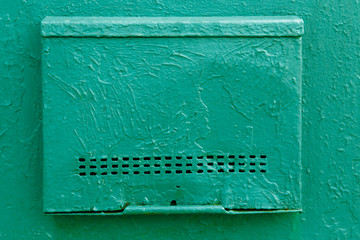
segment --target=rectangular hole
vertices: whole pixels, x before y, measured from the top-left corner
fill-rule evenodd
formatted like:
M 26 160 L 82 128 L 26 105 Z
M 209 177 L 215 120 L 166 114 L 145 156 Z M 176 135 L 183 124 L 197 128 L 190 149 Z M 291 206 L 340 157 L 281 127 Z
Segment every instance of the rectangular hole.
M 85 158 L 79 158 L 80 163 L 81 162 L 85 162 Z
M 265 173 L 266 173 L 266 170 L 262 170 L 264 169 L 260 170 L 260 172 Z
M 84 169 L 85 167 L 85 165 L 80 165 L 79 167 L 80 169 Z
M 248 156 L 251 158 L 255 158 L 257 156 L 253 155 Z
M 113 157 L 112 160 L 113 161 L 118 161 L 118 158 L 117 157 Z
M 236 170 L 232 169 L 229 169 L 229 172 L 234 172 Z
M 235 158 L 235 155 L 229 155 L 229 158 Z
M 167 156 L 166 155 L 165 160 L 171 160 L 173 158 L 169 156 Z
M 101 161 L 107 161 L 107 158 L 102 158 Z
M 187 172 L 188 174 L 193 172 L 190 170 L 186 170 L 186 174 Z
M 224 172 L 224 169 L 219 169 L 218 172 Z
M 267 164 L 265 163 L 260 163 L 260 165 L 264 166 L 265 165 Z
M 123 164 L 122 167 L 125 168 L 129 167 L 129 165 L 127 164 Z
M 144 171 L 144 174 L 150 174 L 150 171 Z
M 84 172 L 80 172 L 79 175 L 81 176 L 85 176 L 87 174 Z
M 93 169 L 97 167 L 95 165 L 91 165 L 90 168 Z
M 144 160 L 150 160 L 150 157 L 144 157 Z
M 122 158 L 124 161 L 128 161 L 129 159 L 129 157 L 124 157 Z
M 254 173 L 255 171 L 256 170 L 253 169 L 249 170 L 251 173 Z
M 133 167 L 137 167 L 136 168 L 140 166 L 139 164 L 134 164 Z
M 213 159 L 215 157 L 211 155 L 210 155 L 206 157 L 209 159 Z
M 101 168 L 107 168 L 107 165 L 101 165 Z
M 215 164 L 213 163 L 207 163 L 208 166 L 213 166 Z
M 232 166 L 236 165 L 235 164 L 235 162 L 229 162 L 228 164 Z
M 97 175 L 97 173 L 95 172 L 90 172 L 90 175 L 95 176 L 93 175 Z
M 182 167 L 182 164 L 178 163 L 176 163 L 175 166 L 178 167 Z
M 203 156 L 199 156 L 196 158 L 200 159 L 203 159 Z
M 218 155 L 217 158 L 219 159 L 223 159 L 225 157 L 222 155 Z
M 126 171 L 125 171 L 121 173 L 124 175 L 126 175 L 130 173 Z
M 224 165 L 224 162 L 218 162 L 218 165 Z
M 245 158 L 245 156 L 244 155 L 240 155 L 239 158 Z
M 116 164 L 111 166 L 113 167 L 111 168 L 118 168 L 118 165 Z
M 170 174 L 171 172 L 171 170 L 166 170 L 165 172 L 166 174 Z
M 186 166 L 191 167 L 193 165 L 190 163 L 186 163 Z
M 177 175 L 178 174 L 181 174 L 182 172 L 182 170 L 176 170 Z
M 171 167 L 171 164 L 165 164 L 165 167 Z
M 260 158 L 266 158 L 266 155 L 260 155 Z
M 90 159 L 90 161 L 95 162 L 97 160 L 95 159 Z
M 214 171 L 212 170 L 207 170 L 208 173 L 212 173 Z
M 255 166 L 256 164 L 253 162 L 250 163 L 251 166 Z
M 160 171 L 156 171 L 153 173 L 157 174 L 160 174 Z
M 161 157 L 154 157 L 155 160 L 161 160 Z
M 113 175 L 115 175 L 119 172 L 114 171 L 110 173 Z
M 133 174 L 137 174 L 136 175 L 140 173 L 139 171 L 134 171 Z
M 101 175 L 107 175 L 107 172 L 102 172 Z
M 135 157 L 134 156 L 133 160 L 137 161 L 141 159 L 139 157 Z
M 197 173 L 203 173 L 204 171 L 200 169 L 200 170 L 197 171 Z
M 178 160 L 182 159 L 182 157 L 180 156 L 176 156 L 177 161 Z
M 239 172 L 245 172 L 245 170 L 243 169 L 239 169 Z
M 245 163 L 239 163 L 240 167 L 241 166 L 245 165 Z
M 154 164 L 154 167 L 160 167 L 160 164 Z
M 144 167 L 150 167 L 150 164 L 144 164 Z
M 197 166 L 203 166 L 203 163 L 198 163 Z
M 191 156 L 187 156 L 186 158 L 190 160 L 190 159 L 194 158 Z

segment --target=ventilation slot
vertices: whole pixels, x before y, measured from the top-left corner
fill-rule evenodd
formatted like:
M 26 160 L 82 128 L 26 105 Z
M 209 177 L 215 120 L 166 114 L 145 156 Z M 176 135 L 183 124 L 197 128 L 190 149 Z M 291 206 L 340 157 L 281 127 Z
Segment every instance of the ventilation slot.
M 194 156 L 169 156 L 137 157 L 115 157 L 86 158 L 84 157 L 77 158 L 78 164 L 77 172 L 79 176 L 93 176 L 97 177 L 110 176 L 134 176 L 171 175 L 206 174 L 241 174 L 248 173 L 252 175 L 255 174 L 263 174 L 267 173 L 268 159 L 266 155 L 247 155 L 231 154 L 229 155 L 216 155 Z

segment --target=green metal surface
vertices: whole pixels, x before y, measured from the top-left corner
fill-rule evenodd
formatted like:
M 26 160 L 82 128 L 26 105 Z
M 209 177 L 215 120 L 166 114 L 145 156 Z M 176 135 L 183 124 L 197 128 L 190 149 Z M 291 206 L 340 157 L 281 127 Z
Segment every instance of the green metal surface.
M 3 0 L 0 9 L 0 138 L 1 179 L 0 194 L 0 239 L 194 239 L 360 239 L 360 170 L 359 125 L 360 81 L 359 42 L 360 30 L 360 7 L 357 1 L 281 0 L 245 1 L 221 0 L 217 1 L 183 0 L 130 1 L 126 0 L 71 0 L 67 1 L 33 0 Z M 43 214 L 43 173 L 42 138 L 41 30 L 41 20 L 46 16 L 116 16 L 120 17 L 203 16 L 270 16 L 274 15 L 295 15 L 304 20 L 304 34 L 302 38 L 303 73 L 302 96 L 302 140 L 301 144 L 302 166 L 302 203 L 303 213 L 227 215 L 217 214 L 99 216 L 51 216 Z
M 166 206 L 178 205 L 177 212 L 186 211 L 187 207 L 200 205 L 209 206 L 218 205 L 225 209 L 279 210 L 284 209 L 300 210 L 301 206 L 300 197 L 301 87 L 301 45 L 302 21 L 294 17 L 271 17 L 175 18 L 84 18 L 48 17 L 43 22 L 43 82 L 44 212 L 122 211 L 131 206 L 144 207 L 144 213 L 152 212 L 152 205 L 157 213 L 166 212 Z

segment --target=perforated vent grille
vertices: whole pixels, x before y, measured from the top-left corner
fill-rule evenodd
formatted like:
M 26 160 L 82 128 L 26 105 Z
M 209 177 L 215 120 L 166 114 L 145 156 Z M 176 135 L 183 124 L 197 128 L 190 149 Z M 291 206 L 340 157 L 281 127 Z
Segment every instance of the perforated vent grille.
M 221 174 L 226 173 L 239 174 L 247 172 L 252 173 L 258 173 L 265 174 L 267 171 L 267 155 L 216 155 L 218 156 L 210 155 L 208 156 L 172 156 L 140 157 L 123 157 L 101 158 L 92 158 L 88 159 L 84 158 L 78 158 L 79 164 L 78 173 L 80 176 L 115 175 L 151 175 L 174 174 Z

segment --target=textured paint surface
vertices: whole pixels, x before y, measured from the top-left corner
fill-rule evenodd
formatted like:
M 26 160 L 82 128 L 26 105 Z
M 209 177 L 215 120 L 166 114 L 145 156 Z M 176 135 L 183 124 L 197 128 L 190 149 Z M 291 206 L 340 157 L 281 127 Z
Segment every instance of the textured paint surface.
M 290 33 L 302 28 L 301 20 L 294 18 L 266 18 L 194 18 L 190 19 L 156 18 L 146 21 L 142 18 L 105 20 L 112 23 L 112 29 L 121 29 L 125 25 L 134 31 L 116 32 L 118 37 L 98 37 L 96 29 L 102 34 L 108 27 L 102 18 L 83 19 L 80 30 L 73 18 L 62 18 L 53 25 L 48 17 L 44 25 L 44 35 L 56 28 L 57 36 L 43 38 L 43 96 L 44 176 L 44 206 L 46 212 L 117 211 L 131 212 L 129 208 L 136 206 L 170 206 L 217 205 L 227 209 L 300 209 L 300 188 L 301 78 L 301 37 L 280 37 L 276 29 L 287 29 Z M 226 38 L 228 26 L 232 29 L 232 38 Z M 81 38 L 73 38 L 73 32 L 82 32 Z M 142 32 L 142 37 L 134 38 L 138 33 Z M 189 32 L 198 37 L 187 37 Z M 156 37 L 160 34 L 173 38 Z M 259 31 L 264 37 L 257 37 Z
M 343 3 L 338 1 L 283 0 L 247 1 L 186 1 L 182 0 L 136 1 L 117 0 L 113 1 L 53 1 L 41 0 L 15 1 L 4 0 L 0 9 L 0 52 L 0 79 L 1 83 L 0 106 L 0 139 L 1 173 L 2 179 L 0 205 L 0 238 L 5 239 L 225 239 L 360 239 L 360 233 L 360 159 L 360 117 L 358 107 L 360 103 L 360 64 L 358 60 L 360 56 L 360 7 L 358 1 L 352 0 Z M 303 115 L 302 157 L 303 170 L 302 197 L 303 214 L 278 214 L 235 216 L 190 215 L 172 216 L 99 216 L 90 217 L 70 216 L 45 216 L 42 212 L 41 109 L 41 60 L 40 21 L 46 16 L 65 16 L 241 16 L 296 15 L 304 19 L 305 31 L 303 38 Z

